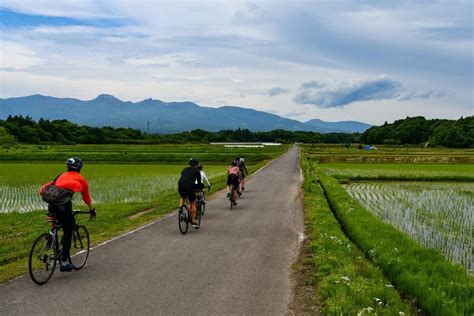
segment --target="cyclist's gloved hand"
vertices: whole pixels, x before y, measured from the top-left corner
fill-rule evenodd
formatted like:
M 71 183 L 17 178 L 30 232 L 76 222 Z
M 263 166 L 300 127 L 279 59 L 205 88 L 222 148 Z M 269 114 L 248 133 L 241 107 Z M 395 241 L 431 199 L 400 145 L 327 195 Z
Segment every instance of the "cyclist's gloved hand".
M 90 220 L 92 220 L 96 218 L 96 209 L 94 208 L 95 209 L 90 209 Z

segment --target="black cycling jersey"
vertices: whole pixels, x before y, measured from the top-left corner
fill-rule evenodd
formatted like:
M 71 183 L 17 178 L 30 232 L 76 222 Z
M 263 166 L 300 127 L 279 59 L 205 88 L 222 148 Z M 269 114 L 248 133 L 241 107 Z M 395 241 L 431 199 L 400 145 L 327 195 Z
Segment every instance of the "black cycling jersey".
M 181 178 L 179 179 L 178 186 L 181 188 L 186 188 L 190 189 L 196 187 L 196 179 L 197 181 L 197 186 L 201 186 L 201 176 L 200 172 L 198 168 L 192 167 L 187 167 L 182 170 L 181 174 Z

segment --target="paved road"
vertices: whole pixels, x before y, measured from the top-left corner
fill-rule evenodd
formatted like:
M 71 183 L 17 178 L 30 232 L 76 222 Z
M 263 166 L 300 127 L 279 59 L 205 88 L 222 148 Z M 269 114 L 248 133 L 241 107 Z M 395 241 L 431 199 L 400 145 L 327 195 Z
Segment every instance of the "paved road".
M 137 232 L 92 250 L 86 266 L 79 272 L 63 273 L 57 271 L 49 283 L 43 286 L 35 286 L 27 276 L 0 286 L 0 315 L 21 314 L 46 314 L 50 315 L 69 314 L 95 315 L 100 314 L 152 314 L 175 315 L 199 314 L 214 315 L 241 314 L 278 315 L 286 314 L 291 295 L 290 267 L 297 253 L 299 233 L 303 226 L 303 217 L 299 194 L 300 178 L 297 147 L 295 147 L 248 180 L 245 193 L 235 210 L 229 210 L 225 192 L 219 192 L 208 201 L 207 210 L 200 230 L 191 229 L 185 237 L 179 233 L 176 216 L 172 216 Z

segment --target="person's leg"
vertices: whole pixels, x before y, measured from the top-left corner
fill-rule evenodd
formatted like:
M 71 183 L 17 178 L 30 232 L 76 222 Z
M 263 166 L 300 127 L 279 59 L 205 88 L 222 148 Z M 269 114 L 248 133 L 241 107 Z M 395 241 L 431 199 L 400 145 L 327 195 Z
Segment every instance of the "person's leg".
M 196 204 L 195 202 L 191 202 L 190 205 L 190 209 L 192 220 L 193 225 L 195 223 L 196 215 Z
M 64 215 L 63 222 L 61 223 L 63 228 L 64 234 L 63 242 L 62 261 L 67 261 L 69 258 L 70 254 L 71 242 L 72 238 L 73 222 L 74 220 L 72 212 L 72 204 L 73 203 L 69 202 L 64 205 Z
M 192 220 L 193 225 L 195 223 L 196 213 L 196 205 L 195 203 L 196 199 L 196 195 L 193 189 L 192 191 L 188 192 L 188 199 L 190 202 L 190 209 Z

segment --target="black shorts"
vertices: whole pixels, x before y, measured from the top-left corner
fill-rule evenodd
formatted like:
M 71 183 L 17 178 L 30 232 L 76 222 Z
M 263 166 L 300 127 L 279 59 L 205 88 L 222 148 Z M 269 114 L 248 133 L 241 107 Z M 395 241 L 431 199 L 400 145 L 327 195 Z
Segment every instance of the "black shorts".
M 188 199 L 190 203 L 195 202 L 196 198 L 196 192 L 195 188 L 189 188 L 179 187 L 178 189 L 180 197 L 184 199 Z
M 238 190 L 239 185 L 239 181 L 238 176 L 234 174 L 229 174 L 227 180 L 227 185 L 232 185 L 236 191 L 237 190 Z

